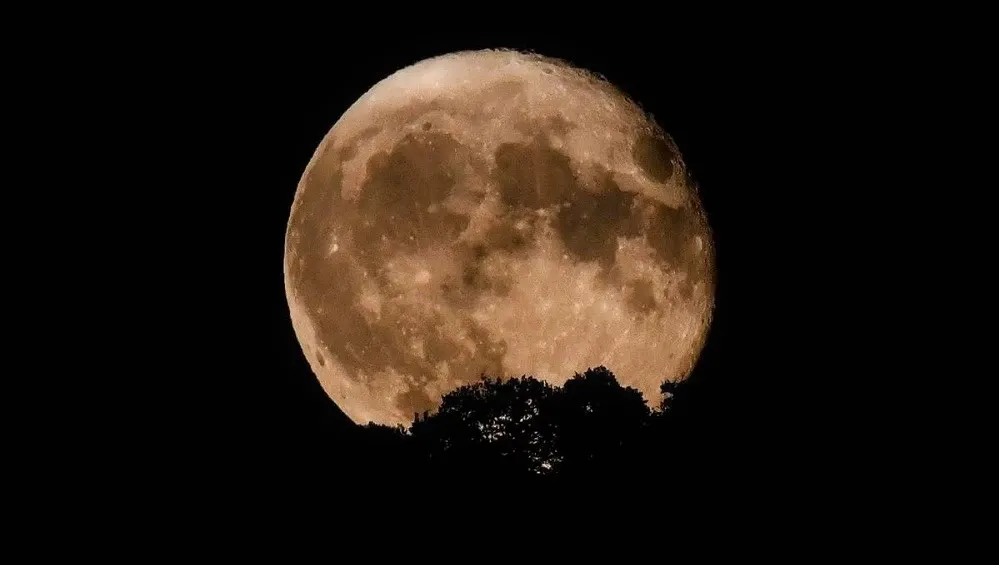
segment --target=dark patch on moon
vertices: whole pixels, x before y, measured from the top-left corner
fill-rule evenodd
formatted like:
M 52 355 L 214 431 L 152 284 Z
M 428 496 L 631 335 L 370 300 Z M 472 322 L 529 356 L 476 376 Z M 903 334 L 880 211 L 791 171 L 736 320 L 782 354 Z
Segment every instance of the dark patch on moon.
M 355 301 L 361 287 L 355 268 L 338 253 L 329 258 L 317 248 L 306 244 L 300 248 L 305 268 L 302 274 L 302 283 L 295 285 L 315 327 L 319 344 L 347 370 L 350 379 L 357 381 L 359 369 L 370 373 L 382 366 L 381 351 L 385 348 L 386 340 L 377 327 L 372 325 L 366 313 L 358 308 Z M 335 315 L 323 315 L 328 312 L 335 312 Z
M 475 291 L 482 292 L 489 290 L 491 284 L 483 272 L 480 262 L 474 262 L 465 265 L 462 270 L 462 285 L 469 287 Z
M 500 81 L 484 90 L 481 96 L 483 102 L 506 101 L 524 92 L 525 84 L 523 80 L 512 79 Z
M 447 362 L 449 373 L 455 383 L 452 388 L 477 381 L 480 375 L 500 376 L 504 374 L 502 361 L 507 349 L 506 342 L 490 340 L 487 330 L 476 324 L 469 327 L 469 337 L 476 345 L 476 351 L 471 353 L 449 335 L 444 335 L 441 330 L 443 324 L 428 324 L 422 335 L 426 341 L 425 358 L 421 359 L 417 370 L 403 371 L 415 376 L 415 383 L 408 386 L 407 390 L 395 397 L 395 406 L 404 415 L 419 413 L 434 409 L 440 401 L 439 397 L 432 399 L 426 391 L 429 384 L 440 378 L 437 369 L 440 363 Z
M 697 235 L 707 240 L 708 234 L 705 219 L 690 205 L 674 209 L 658 202 L 647 202 L 646 217 L 648 224 L 647 239 L 659 259 L 676 269 L 686 273 L 686 279 L 679 284 L 680 295 L 690 299 L 695 284 L 707 280 L 710 275 L 710 263 L 708 257 L 702 252 L 698 252 L 695 242 Z
M 512 289 L 513 283 L 512 274 L 507 273 L 499 275 L 486 273 L 485 262 L 494 252 L 503 251 L 502 246 L 491 247 L 488 242 L 470 245 L 463 243 L 456 244 L 453 249 L 455 259 L 459 265 L 461 273 L 460 280 L 446 279 L 441 286 L 445 298 L 453 305 L 457 307 L 467 307 L 474 303 L 475 299 L 483 293 L 489 293 L 499 296 L 507 296 Z
M 698 216 L 688 207 L 673 209 L 643 196 L 621 190 L 610 171 L 604 170 L 593 187 L 585 186 L 572 171 L 568 157 L 548 144 L 537 136 L 528 144 L 508 143 L 497 148 L 495 180 L 507 212 L 485 235 L 487 249 L 520 251 L 530 244 L 534 228 L 521 232 L 515 228 L 516 220 L 531 218 L 531 211 L 541 209 L 556 210 L 552 224 L 572 258 L 577 261 L 599 263 L 603 277 L 613 278 L 619 237 L 636 237 L 646 233 L 659 258 L 676 268 L 683 269 L 692 261 L 696 263 L 698 258 L 692 256 L 692 236 L 704 233 L 704 226 L 697 223 Z M 639 142 L 638 147 L 647 147 L 644 166 L 653 168 L 651 174 L 668 177 L 663 161 L 653 159 L 669 149 L 664 140 L 649 137 Z M 473 265 L 466 267 L 464 282 L 478 291 L 494 290 Z M 687 279 L 691 283 L 703 277 L 703 273 L 695 272 Z M 642 294 L 635 304 L 648 304 L 647 298 Z M 688 292 L 693 288 L 689 285 L 680 289 Z
M 568 200 L 569 206 L 563 206 L 556 217 L 554 225 L 568 251 L 576 260 L 599 263 L 607 273 L 615 262 L 618 237 L 628 237 L 640 234 L 641 226 L 633 211 L 636 195 L 620 190 L 609 174 L 604 176 L 601 192 L 596 193 L 580 188 L 572 192 Z
M 555 115 L 548 120 L 547 128 L 549 132 L 553 132 L 558 135 L 563 136 L 576 127 L 575 124 L 567 120 L 560 115 Z
M 652 284 L 646 280 L 631 281 L 627 286 L 627 296 L 626 303 L 630 310 L 637 313 L 645 313 L 655 310 L 657 306 L 657 302 L 654 290 Z
M 472 158 L 467 149 L 451 136 L 439 131 L 407 135 L 389 151 L 376 154 L 368 161 L 366 174 L 356 206 L 359 218 L 364 220 L 358 227 L 358 239 L 365 245 L 376 248 L 378 252 L 365 254 L 376 262 L 384 255 L 382 246 L 383 236 L 391 248 L 413 252 L 438 242 L 453 241 L 469 222 L 469 217 L 448 211 L 442 204 L 455 187 L 456 178 L 455 173 L 463 160 Z
M 489 276 L 482 278 L 480 272 L 480 277 L 472 280 L 476 281 L 472 284 L 472 289 L 480 293 L 487 292 L 499 297 L 503 297 L 508 296 L 511 292 L 515 283 L 513 279 L 512 275 L 496 276 Z
M 495 152 L 496 167 L 494 180 L 499 190 L 503 203 L 509 207 L 535 209 L 547 208 L 565 200 L 577 189 L 578 183 L 572 170 L 570 160 L 567 156 L 551 147 L 541 137 L 535 137 L 528 143 L 505 143 L 500 145 Z
M 666 182 L 671 178 L 674 172 L 674 161 L 676 154 L 671 145 L 663 138 L 657 135 L 644 135 L 635 142 L 632 152 L 634 160 L 646 173 L 652 179 L 659 182 Z
M 482 241 L 482 248 L 490 251 L 501 251 L 509 253 L 516 253 L 525 252 L 531 244 L 535 227 L 536 217 L 525 210 L 510 210 L 485 232 Z M 524 230 L 517 227 L 519 222 L 524 222 Z M 484 255 L 478 258 L 483 259 Z
M 439 378 L 439 363 L 447 362 L 452 380 L 472 382 L 481 374 L 502 375 L 506 342 L 490 340 L 489 332 L 468 317 L 461 322 L 476 348 L 470 352 L 457 336 L 441 330 L 448 326 L 439 313 L 428 312 L 424 306 L 395 301 L 383 281 L 374 275 L 387 257 L 398 252 L 419 252 L 429 246 L 443 243 L 452 244 L 468 223 L 469 217 L 448 211 L 442 204 L 456 189 L 454 172 L 476 157 L 449 135 L 434 130 L 407 135 L 398 145 L 371 158 L 356 202 L 341 199 L 342 172 L 340 164 L 357 144 L 348 144 L 339 150 L 326 150 L 310 171 L 289 224 L 286 258 L 289 269 L 289 283 L 301 300 L 317 333 L 316 363 L 325 368 L 328 359 L 335 359 L 353 382 L 368 384 L 374 374 L 392 369 L 413 378 L 414 382 L 394 400 L 404 415 L 431 409 L 440 401 L 427 395 L 428 384 Z M 468 306 L 483 292 L 507 292 L 503 280 L 473 274 L 470 285 L 461 285 Z M 358 301 L 365 281 L 376 286 L 381 302 L 380 314 L 365 311 Z M 483 246 L 458 253 L 467 268 L 480 268 L 493 249 Z M 496 243 L 498 248 L 515 248 L 523 243 L 513 235 L 496 232 L 487 243 Z M 334 234 L 339 247 L 336 253 L 329 251 Z
M 466 320 L 468 334 L 476 344 L 476 351 L 470 352 L 458 341 L 458 337 L 440 330 L 446 325 L 440 315 L 429 314 L 421 307 L 384 299 L 380 320 L 376 320 L 360 310 L 354 301 L 360 290 L 358 285 L 344 283 L 329 288 L 329 292 L 322 293 L 321 302 L 338 314 L 334 316 L 317 315 L 315 294 L 306 299 L 310 315 L 316 324 L 320 343 L 342 366 L 351 380 L 362 383 L 361 372 L 369 376 L 391 369 L 414 378 L 416 383 L 394 400 L 405 415 L 433 407 L 424 391 L 428 384 L 439 378 L 439 363 L 447 362 L 453 376 L 464 382 L 471 382 L 484 371 L 494 374 L 502 374 L 502 359 L 506 349 L 505 342 L 490 341 L 488 331 L 470 320 Z
M 303 251 L 313 249 L 324 248 L 331 235 L 343 225 L 343 219 L 332 213 L 340 203 L 341 198 L 342 168 L 341 170 L 342 153 L 328 146 L 326 150 L 321 154 L 305 180 L 304 187 L 297 196 L 297 203 L 290 217 L 286 245 L 286 258 L 289 278 L 298 288 L 297 281 L 306 280 L 318 274 L 314 272 L 305 273 L 306 269 L 316 269 L 315 265 L 310 265 Z
M 458 308 L 467 307 L 474 304 L 475 296 L 468 287 L 458 280 L 453 277 L 445 277 L 440 286 L 443 298 L 450 304 Z
M 440 401 L 432 399 L 425 389 L 414 386 L 410 386 L 406 391 L 398 395 L 395 404 L 404 415 L 413 414 L 415 419 L 415 415 L 434 410 Z
M 453 257 L 458 266 L 459 272 L 457 276 L 445 276 L 441 282 L 440 287 L 444 300 L 453 307 L 459 310 L 463 310 L 471 307 L 482 293 L 491 289 L 492 282 L 488 280 L 484 268 L 484 262 L 491 251 L 483 244 L 477 244 L 457 243 L 452 247 Z
M 559 114 L 555 114 L 549 117 L 543 118 L 531 115 L 527 112 L 520 112 L 513 115 L 510 119 L 510 124 L 521 133 L 527 136 L 543 138 L 550 141 L 553 138 L 561 138 L 579 126 L 569 121 Z

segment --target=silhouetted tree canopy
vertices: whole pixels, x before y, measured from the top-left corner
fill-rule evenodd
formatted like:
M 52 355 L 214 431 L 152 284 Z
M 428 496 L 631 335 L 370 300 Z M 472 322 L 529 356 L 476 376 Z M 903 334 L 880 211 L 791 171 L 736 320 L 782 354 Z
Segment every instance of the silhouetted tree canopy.
M 562 465 L 561 471 L 566 474 L 584 474 L 605 469 L 617 458 L 625 456 L 641 438 L 643 428 L 648 424 L 650 412 L 641 393 L 633 388 L 620 386 L 615 377 L 607 368 L 601 366 L 576 375 L 567 381 L 557 397 L 552 417 L 558 422 L 555 441 Z
M 463 386 L 446 394 L 436 412 L 417 415 L 410 428 L 369 425 L 361 428 L 367 442 L 383 453 L 368 459 L 376 464 L 406 465 L 415 472 L 418 467 L 434 476 L 499 477 L 505 479 L 546 480 L 550 478 L 605 479 L 648 466 L 666 452 L 663 430 L 664 416 L 677 410 L 686 400 L 686 383 L 662 383 L 663 397 L 652 410 L 638 390 L 620 385 L 611 370 L 601 366 L 570 377 L 563 386 L 555 386 L 528 375 L 504 380 L 483 375 L 479 382 Z
M 542 474 L 550 471 L 555 463 L 556 452 L 554 423 L 549 406 L 557 391 L 548 383 L 527 376 L 507 380 L 483 378 L 481 382 L 461 387 L 445 395 L 439 409 L 433 414 L 416 420 L 410 429 L 412 436 L 431 460 L 451 466 L 462 465 L 483 466 L 508 473 L 531 473 Z

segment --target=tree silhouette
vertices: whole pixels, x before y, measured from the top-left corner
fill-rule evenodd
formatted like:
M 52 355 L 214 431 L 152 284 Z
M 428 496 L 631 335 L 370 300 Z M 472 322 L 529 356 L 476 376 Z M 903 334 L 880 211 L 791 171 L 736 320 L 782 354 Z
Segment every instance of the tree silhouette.
M 433 414 L 416 419 L 410 429 L 411 437 L 433 465 L 446 471 L 483 473 L 522 477 L 528 474 L 541 475 L 552 472 L 558 463 L 555 451 L 553 425 L 547 407 L 557 390 L 552 385 L 528 376 L 503 380 L 484 377 L 480 382 L 463 386 L 445 395 L 439 409 Z
M 388 426 L 371 423 L 358 427 L 352 439 L 351 451 L 347 454 L 353 461 L 355 467 L 359 467 L 364 478 L 390 479 L 398 476 L 399 469 L 407 469 L 414 474 L 419 471 L 418 467 L 421 455 L 411 440 L 408 430 L 402 426 Z
M 554 409 L 549 418 L 557 422 L 555 444 L 562 463 L 560 473 L 567 477 L 584 477 L 596 474 L 606 474 L 612 466 L 624 463 L 623 459 L 630 459 L 647 424 L 650 412 L 642 395 L 638 390 L 620 385 L 611 371 L 601 366 L 575 375 L 564 384 L 552 405 Z
M 536 485 L 586 485 L 589 493 L 608 486 L 611 495 L 622 480 L 658 479 L 673 473 L 679 467 L 690 469 L 691 446 L 699 442 L 688 436 L 694 428 L 686 425 L 691 390 L 687 382 L 664 382 L 661 387 L 663 397 L 653 411 L 638 390 L 620 385 L 610 369 L 600 366 L 576 374 L 559 387 L 526 375 L 505 380 L 482 375 L 481 381 L 463 386 L 444 395 L 437 411 L 418 415 L 409 429 L 371 424 L 359 428 L 359 442 L 365 446 L 363 458 L 366 472 L 396 480 L 400 469 L 405 469 L 407 479 L 423 481 L 440 480 L 450 486 L 467 480 L 469 488 L 480 489 L 486 483 L 490 489 Z

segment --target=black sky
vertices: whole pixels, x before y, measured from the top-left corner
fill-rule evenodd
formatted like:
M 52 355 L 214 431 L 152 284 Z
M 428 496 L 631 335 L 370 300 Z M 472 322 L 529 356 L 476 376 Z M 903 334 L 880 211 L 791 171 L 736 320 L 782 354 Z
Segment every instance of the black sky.
M 579 31 L 412 33 L 363 42 L 338 34 L 288 40 L 247 31 L 167 62 L 184 82 L 172 85 L 162 118 L 177 135 L 176 156 L 194 165 L 169 190 L 190 209 L 176 237 L 195 251 L 196 259 L 185 262 L 192 274 L 178 281 L 177 292 L 199 306 L 184 310 L 187 329 L 175 346 L 185 353 L 180 376 L 172 376 L 169 385 L 185 398 L 185 409 L 164 425 L 193 439 L 183 447 L 193 469 L 212 474 L 234 469 L 308 469 L 318 458 L 328 462 L 352 425 L 322 391 L 299 349 L 288 315 L 282 279 L 284 232 L 296 185 L 317 144 L 342 113 L 371 86 L 394 71 L 425 58 L 457 50 L 499 47 L 533 50 L 600 73 L 642 105 L 675 140 L 699 188 L 715 236 L 718 266 L 717 308 L 707 346 L 695 372 L 706 451 L 735 476 L 747 468 L 789 469 L 804 465 L 826 432 L 821 416 L 831 403 L 823 391 L 836 362 L 814 353 L 828 342 L 811 328 L 833 306 L 813 282 L 835 276 L 835 245 L 813 226 L 831 212 L 829 195 L 842 175 L 832 165 L 842 156 L 843 120 L 863 78 L 847 69 L 849 45 L 812 37 L 809 30 L 776 33 L 630 32 L 595 35 L 580 27 Z
M 894 528 L 908 538 L 889 549 L 925 551 L 947 523 L 955 523 L 990 492 L 969 483 L 987 464 L 968 471 L 958 456 L 965 450 L 987 461 L 988 399 L 976 387 L 989 382 L 987 364 L 972 367 L 988 294 L 975 292 L 965 271 L 989 260 L 971 250 L 992 221 L 973 217 L 968 195 L 991 192 L 992 176 L 967 172 L 989 159 L 992 108 L 987 16 L 943 7 L 717 6 L 696 20 L 677 3 L 511 4 L 344 3 L 280 13 L 277 5 L 114 10 L 89 7 L 11 11 L 6 47 L 8 167 L 17 170 L 6 187 L 12 252 L 7 278 L 33 292 L 8 292 L 8 312 L 26 311 L 29 323 L 12 324 L 7 396 L 11 503 L 18 526 L 45 525 L 31 549 L 179 549 L 200 522 L 202 540 L 239 540 L 225 547 L 258 550 L 276 522 L 338 520 L 316 536 L 330 551 L 349 537 L 341 523 L 352 520 L 377 537 L 357 536 L 369 553 L 395 546 L 441 559 L 466 539 L 489 551 L 520 536 L 589 550 L 607 523 L 618 522 L 661 554 L 677 536 L 662 523 L 674 516 L 712 536 L 706 547 L 748 548 L 720 534 L 725 522 L 799 552 L 797 530 L 827 533 L 819 552 L 846 545 L 852 525 L 891 543 Z M 476 492 L 427 492 L 400 481 L 366 488 L 340 481 L 352 464 L 343 447 L 354 429 L 321 389 L 298 347 L 285 303 L 282 268 L 285 229 L 297 182 L 319 141 L 345 110 L 378 80 L 421 59 L 459 50 L 499 47 L 532 50 L 601 73 L 649 111 L 676 142 L 701 193 L 718 251 L 717 307 L 708 342 L 691 381 L 699 455 L 655 486 L 654 518 L 625 519 L 583 507 L 587 529 L 552 535 L 550 513 L 529 503 L 497 505 L 518 514 L 503 523 Z M 697 516 L 680 512 L 671 504 L 681 476 L 703 472 L 705 489 L 752 498 L 735 517 L 728 513 L 741 500 L 699 501 Z M 433 517 L 448 512 L 478 529 L 474 537 L 451 535 Z M 425 524 L 436 530 L 418 545 L 396 543 L 395 534 Z M 519 526 L 535 516 L 548 522 L 542 536 Z M 408 489 L 424 498 L 417 505 L 389 499 Z M 41 389 L 37 404 L 18 390 L 25 382 Z M 934 319 L 955 309 L 976 321 Z M 632 531 L 640 521 L 660 530 L 650 537 Z M 898 513 L 932 532 L 899 526 Z M 938 499 L 960 506 L 938 512 Z M 948 557 L 967 544 L 946 544 Z M 357 519 L 367 507 L 374 520 Z

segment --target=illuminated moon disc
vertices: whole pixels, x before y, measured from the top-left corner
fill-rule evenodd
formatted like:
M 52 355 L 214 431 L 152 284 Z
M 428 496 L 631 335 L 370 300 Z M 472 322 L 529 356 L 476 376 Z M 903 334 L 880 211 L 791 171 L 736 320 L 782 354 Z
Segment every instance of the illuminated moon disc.
M 533 375 L 557 385 L 588 368 L 605 364 L 623 384 L 639 389 L 651 405 L 658 400 L 660 382 L 686 379 L 703 346 L 714 305 L 714 247 L 703 209 L 676 146 L 646 114 L 606 81 L 556 60 L 514 51 L 460 52 L 426 60 L 399 71 L 374 86 L 346 111 L 321 142 L 298 184 L 287 230 L 284 264 L 286 294 L 296 335 L 325 392 L 357 423 L 409 424 L 416 413 L 435 409 L 444 393 L 481 377 Z

